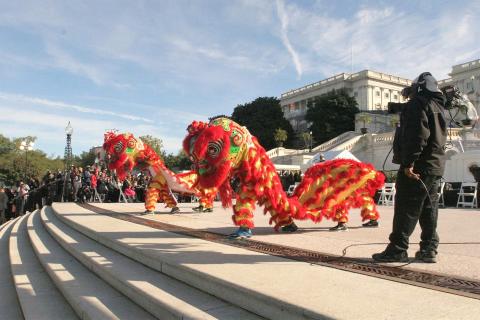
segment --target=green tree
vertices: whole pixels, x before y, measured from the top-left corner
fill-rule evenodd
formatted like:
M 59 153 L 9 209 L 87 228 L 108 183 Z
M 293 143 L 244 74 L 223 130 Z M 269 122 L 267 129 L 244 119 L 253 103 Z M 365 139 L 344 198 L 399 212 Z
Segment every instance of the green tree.
M 92 148 L 89 152 L 84 151 L 78 156 L 74 156 L 74 164 L 83 168 L 87 167 L 88 166 L 92 166 L 95 162 L 96 158 L 96 154 Z
M 294 135 L 293 130 L 289 122 L 285 119 L 280 106 L 280 101 L 274 97 L 259 97 L 253 101 L 242 105 L 238 105 L 234 110 L 231 117 L 235 121 L 244 126 L 255 136 L 256 136 L 262 146 L 267 150 L 275 148 L 277 144 L 274 135 L 276 128 L 284 129 L 287 133 L 286 147 L 291 147 Z
M 139 137 L 143 142 L 147 144 L 159 155 L 161 155 L 162 154 L 163 144 L 162 140 L 159 138 L 154 137 L 150 135 L 145 135 Z
M 41 178 L 48 169 L 54 171 L 63 168 L 63 161 L 60 157 L 54 158 L 49 158 L 42 150 L 34 150 L 28 151 L 28 154 L 19 149 L 20 143 L 25 140 L 30 141 L 35 141 L 37 138 L 29 136 L 18 138 L 10 139 L 0 134 L 0 181 L 7 186 L 13 186 L 16 182 L 24 179 L 25 173 L 29 177 Z
M 327 141 L 345 132 L 354 130 L 355 126 L 355 114 L 359 112 L 355 98 L 351 97 L 345 90 L 334 90 L 318 97 L 309 104 L 305 119 L 312 123 L 310 129 L 312 132 L 314 140 L 320 143 Z
M 287 131 L 283 129 L 279 128 L 278 127 L 275 131 L 274 135 L 274 139 L 276 143 L 277 147 L 282 147 L 284 142 L 287 140 L 288 136 Z
M 180 150 L 177 155 L 172 154 L 174 153 L 167 154 L 164 152 L 162 153 L 162 157 L 166 166 L 171 170 L 175 172 L 177 172 L 185 170 L 190 170 L 191 168 L 192 163 L 183 150 Z

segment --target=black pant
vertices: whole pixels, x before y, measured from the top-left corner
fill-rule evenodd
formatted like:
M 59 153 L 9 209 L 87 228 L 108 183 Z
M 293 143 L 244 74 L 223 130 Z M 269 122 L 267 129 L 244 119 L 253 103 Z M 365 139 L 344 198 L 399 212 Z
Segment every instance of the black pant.
M 398 253 L 407 250 L 409 245 L 409 237 L 413 232 L 418 221 L 422 230 L 421 235 L 420 249 L 427 251 L 437 251 L 439 240 L 436 230 L 438 217 L 438 192 L 441 177 L 432 175 L 420 174 L 422 180 L 424 184 L 420 181 L 409 178 L 404 174 L 403 170 L 399 170 L 397 175 L 394 213 L 393 224 L 393 230 L 389 237 L 390 243 L 386 250 L 393 253 Z

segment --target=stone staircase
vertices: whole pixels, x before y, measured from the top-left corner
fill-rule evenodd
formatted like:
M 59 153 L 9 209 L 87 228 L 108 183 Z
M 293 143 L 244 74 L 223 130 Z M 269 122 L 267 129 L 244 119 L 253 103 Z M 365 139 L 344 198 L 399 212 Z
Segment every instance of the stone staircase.
M 139 256 L 134 250 L 129 252 L 128 248 L 116 248 L 114 243 L 105 246 L 100 243 L 108 241 L 100 235 L 94 235 L 85 228 L 70 222 L 70 226 L 61 221 L 60 216 L 49 206 L 0 226 L 0 319 L 198 319 L 262 319 L 262 317 L 193 287 L 162 272 L 162 261 L 151 261 L 147 264 L 156 265 L 152 269 L 139 261 L 149 258 Z
M 114 210 L 112 216 L 96 213 L 72 203 L 54 203 L 52 207 L 46 207 L 0 226 L 0 319 L 233 319 L 237 320 L 276 319 L 432 319 L 471 319 L 471 315 L 480 312 L 480 304 L 477 300 L 359 274 L 283 258 L 237 247 L 234 242 L 219 243 L 150 227 L 148 218 L 138 217 L 145 225 L 114 218 L 116 211 L 128 216 L 139 212 L 134 205 L 112 204 L 106 207 Z M 157 216 L 151 219 L 167 220 L 168 216 Z M 186 215 L 173 215 L 177 219 L 186 219 Z M 437 306 L 434 308 L 422 308 L 425 304 Z

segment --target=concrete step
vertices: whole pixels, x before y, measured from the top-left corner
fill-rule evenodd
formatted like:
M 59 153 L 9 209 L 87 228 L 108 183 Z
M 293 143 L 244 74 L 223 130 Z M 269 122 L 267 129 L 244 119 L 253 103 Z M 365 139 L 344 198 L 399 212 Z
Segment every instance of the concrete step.
M 17 221 L 17 219 L 11 220 L 4 224 L 0 230 L 0 319 L 10 320 L 24 319 L 18 299 L 10 268 L 9 247 L 9 239 L 12 228 Z
M 257 316 L 223 301 L 217 298 L 169 277 L 108 248 L 76 231 L 62 222 L 55 216 L 50 208 L 45 208 L 41 214 L 43 223 L 48 232 L 54 237 L 61 246 L 97 275 L 119 291 L 160 319 L 262 319 Z
M 20 218 L 18 222 L 14 225 L 10 235 L 9 250 L 11 269 L 16 290 L 25 319 L 45 320 L 58 319 L 78 319 L 74 311 L 54 285 L 50 278 L 41 265 L 34 252 L 29 241 L 26 227 L 28 214 Z
M 58 217 L 68 225 L 100 243 L 165 274 L 269 319 L 323 319 L 327 318 L 342 319 L 471 319 L 473 314 L 480 312 L 480 304 L 478 300 L 340 270 L 286 259 L 236 247 L 232 239 L 232 245 L 222 244 L 160 230 L 98 214 L 73 204 L 63 204 L 55 203 L 53 208 Z M 121 204 L 119 211 L 132 212 L 128 204 Z M 157 215 L 156 219 L 167 219 L 167 216 Z M 433 304 L 436 308 L 424 308 Z
M 44 228 L 40 219 L 40 213 L 37 211 L 29 216 L 27 225 L 29 238 L 35 253 L 40 262 L 51 278 L 59 290 L 81 319 L 153 319 L 155 318 L 137 305 L 97 277 L 63 249 L 48 233 Z
M 269 319 L 323 319 L 328 318 L 314 310 L 305 310 L 302 305 L 296 305 L 290 302 L 291 298 L 288 291 L 284 288 L 275 293 L 268 288 L 272 283 L 272 277 L 279 269 L 275 270 L 276 264 L 282 269 L 280 278 L 274 276 L 276 284 L 280 284 L 279 279 L 287 278 L 291 274 L 290 267 L 302 266 L 300 273 L 308 273 L 304 270 L 313 268 L 307 264 L 301 263 L 229 246 L 223 245 L 127 222 L 97 214 L 77 206 L 73 211 L 60 211 L 55 208 L 63 206 L 55 203 L 52 211 L 61 221 L 97 242 L 139 262 L 170 277 L 174 278 L 229 302 L 253 313 Z M 270 280 L 265 282 L 265 276 Z M 302 281 L 308 280 L 303 277 Z

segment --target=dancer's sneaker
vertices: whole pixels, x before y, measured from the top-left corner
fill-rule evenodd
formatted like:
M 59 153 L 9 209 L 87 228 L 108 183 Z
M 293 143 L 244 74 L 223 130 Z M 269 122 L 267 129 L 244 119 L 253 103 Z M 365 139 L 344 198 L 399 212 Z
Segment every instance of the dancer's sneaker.
M 204 207 L 201 205 L 197 206 L 199 207 L 193 207 L 192 210 L 196 212 L 202 212 L 204 211 Z
M 291 232 L 291 233 L 296 231 L 298 230 L 298 226 L 293 222 L 290 223 L 290 224 L 283 226 L 282 226 L 281 230 L 284 232 Z
M 431 250 L 420 250 L 415 253 L 415 259 L 418 260 L 422 261 L 426 263 L 436 263 L 437 261 L 437 254 L 435 251 Z
M 202 210 L 204 211 L 202 212 L 213 212 L 213 208 L 206 208 Z
M 252 235 L 252 233 L 250 229 L 245 227 L 240 227 L 238 230 L 228 236 L 232 239 L 237 239 L 250 238 Z
M 399 253 L 392 253 L 385 250 L 384 252 L 373 254 L 372 257 L 373 259 L 378 262 L 388 262 L 386 263 L 393 262 L 403 262 L 401 263 L 409 262 L 408 256 L 406 251 L 403 251 Z
M 364 227 L 371 228 L 373 228 L 378 227 L 379 225 L 378 221 L 376 220 L 371 220 L 361 225 Z
M 143 215 L 151 214 L 154 215 L 155 213 L 155 211 L 153 210 L 145 210 L 143 213 Z
M 179 208 L 175 206 L 175 207 L 172 208 L 170 212 L 172 214 L 179 212 L 181 210 Z
M 345 223 L 339 223 L 334 227 L 330 228 L 329 231 L 334 231 L 332 232 L 341 231 L 347 231 L 348 229 L 348 228 Z

